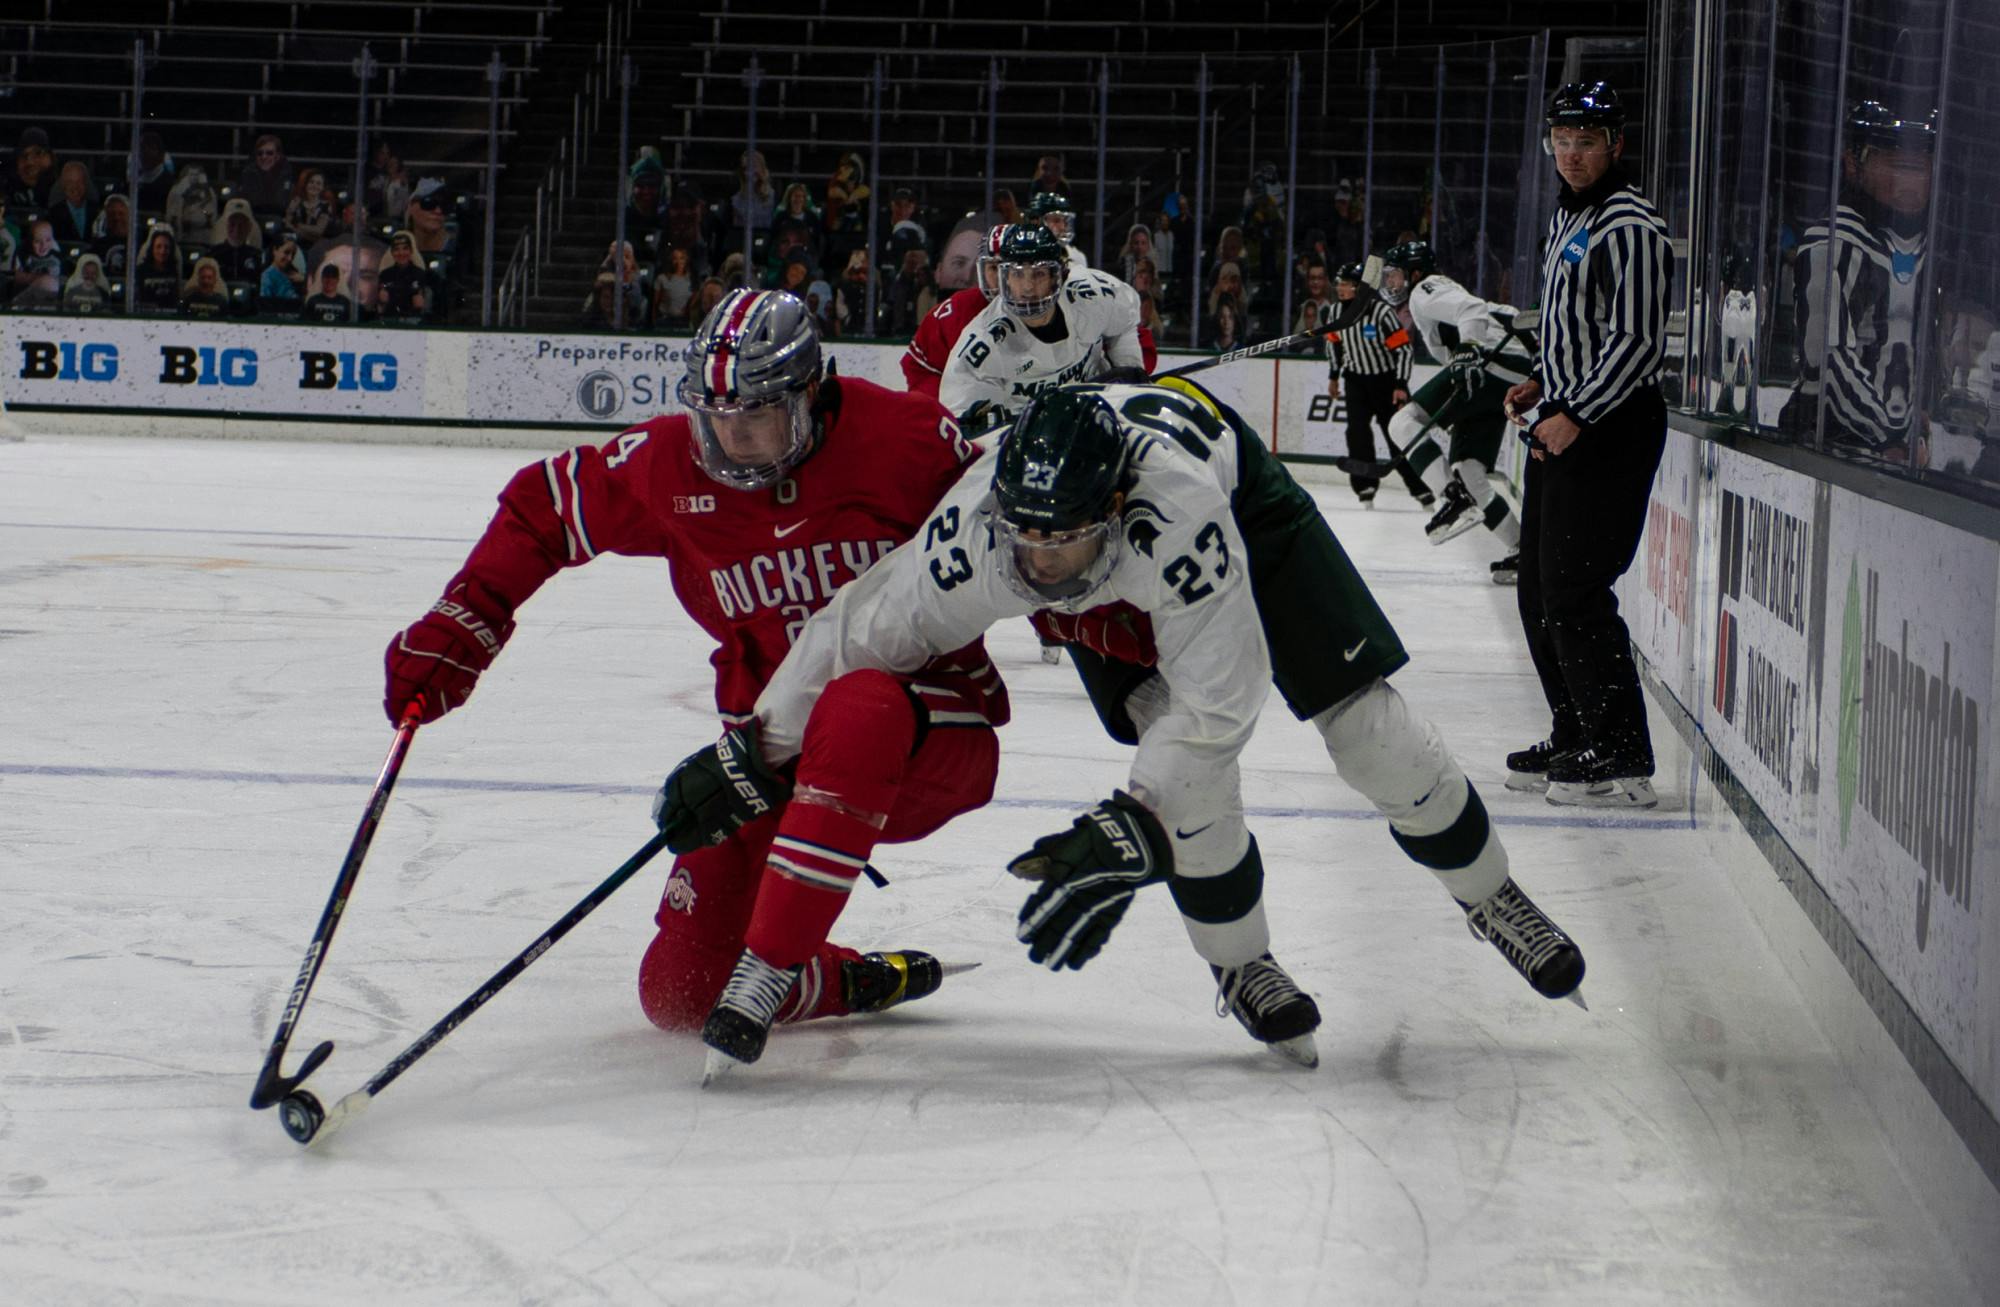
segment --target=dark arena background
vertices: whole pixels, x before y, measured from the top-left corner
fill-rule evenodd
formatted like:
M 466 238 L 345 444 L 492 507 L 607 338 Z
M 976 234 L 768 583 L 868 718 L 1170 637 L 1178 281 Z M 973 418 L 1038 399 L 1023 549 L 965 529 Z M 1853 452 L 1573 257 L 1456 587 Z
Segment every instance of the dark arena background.
M 10 1303 L 1943 1304 L 2000 1302 L 2000 803 L 1992 723 L 2000 682 L 2000 12 L 1987 0 L 1599 0 L 1595 3 L 834 0 L 169 0 L 91 5 L 15 0 L 0 15 L 0 676 L 0 1296 Z M 703 319 L 739 289 L 788 291 L 846 396 L 938 386 L 925 321 L 980 283 L 989 234 L 1065 216 L 1077 283 L 1137 309 L 1156 375 L 1186 369 L 1305 488 L 1411 655 L 1392 682 L 1472 782 L 1518 880 L 1589 956 L 1584 1008 L 1527 988 L 1277 697 L 1238 763 L 1275 955 L 1320 1010 L 1315 1069 L 1271 1056 L 1232 1019 L 1167 890 L 1145 888 L 1089 968 L 1055 973 L 1028 962 L 1010 860 L 1128 782 L 1135 752 L 1106 733 L 1066 651 L 1010 619 L 985 636 L 1012 702 L 991 799 L 917 841 L 880 843 L 833 936 L 860 951 L 924 950 L 949 965 L 921 1003 L 778 1026 L 762 1059 L 706 1086 L 698 1034 L 656 1027 L 635 986 L 654 934 L 720 897 L 658 851 L 650 809 L 669 771 L 742 720 L 715 625 L 764 608 L 791 641 L 833 588 L 924 529 L 925 514 L 845 553 L 809 536 L 729 567 L 586 520 L 578 474 L 702 425 Z M 1561 87 L 1601 82 L 1623 109 L 1616 164 L 1664 222 L 1663 450 L 1616 599 L 1645 695 L 1658 806 L 1566 807 L 1522 786 L 1507 757 L 1551 732 L 1502 530 L 1449 536 L 1387 458 L 1356 454 L 1330 354 L 1342 269 L 1411 351 L 1407 390 L 1472 392 L 1494 354 L 1428 342 L 1399 286 L 1411 244 L 1531 345 L 1563 319 L 1543 288 L 1603 230 L 1568 248 L 1549 106 Z M 383 678 L 424 618 L 488 634 L 469 706 L 398 734 L 384 719 Z M 491 520 L 523 532 L 522 486 L 550 502 L 545 589 L 499 621 L 451 583 Z M 901 494 L 924 481 L 884 434 L 824 440 L 807 451 Z M 745 494 L 681 460 L 660 521 L 728 518 Z M 1489 523 L 1525 508 L 1533 451 L 1510 425 L 1490 463 Z

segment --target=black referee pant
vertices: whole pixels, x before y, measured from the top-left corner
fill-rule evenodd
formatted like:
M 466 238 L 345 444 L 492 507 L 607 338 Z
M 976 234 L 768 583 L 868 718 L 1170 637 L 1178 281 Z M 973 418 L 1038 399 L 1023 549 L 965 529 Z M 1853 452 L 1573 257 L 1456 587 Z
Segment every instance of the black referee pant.
M 1379 425 L 1386 441 L 1391 417 L 1395 408 L 1393 393 L 1399 383 L 1393 373 L 1365 374 L 1342 372 L 1339 377 L 1347 412 L 1347 448 L 1350 459 L 1371 464 L 1376 458 L 1373 426 Z M 1357 492 L 1377 488 L 1380 477 L 1350 472 L 1353 487 Z
M 1612 586 L 1633 562 L 1647 516 L 1652 483 L 1662 456 L 1666 432 L 1666 407 L 1657 389 L 1649 389 L 1619 406 L 1559 454 L 1528 461 L 1523 496 L 1518 604 L 1528 647 L 1553 716 L 1552 739 L 1558 749 L 1590 747 L 1600 756 L 1636 763 L 1650 776 L 1654 761 L 1644 703 L 1628 635 Z

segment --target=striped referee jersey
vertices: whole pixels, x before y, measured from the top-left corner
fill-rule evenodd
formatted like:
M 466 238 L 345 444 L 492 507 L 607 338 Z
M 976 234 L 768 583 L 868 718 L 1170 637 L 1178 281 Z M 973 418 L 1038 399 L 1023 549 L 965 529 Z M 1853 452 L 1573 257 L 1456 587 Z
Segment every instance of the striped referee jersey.
M 1575 208 L 1558 207 L 1551 220 L 1543 254 L 1541 339 L 1537 366 L 1544 412 L 1560 409 L 1583 427 L 1598 421 L 1634 395 L 1657 382 L 1664 362 L 1668 283 L 1672 258 L 1665 224 L 1653 205 L 1628 185 L 1614 183 L 1608 194 Z
M 1923 313 L 1926 257 L 1923 228 L 1902 235 L 1886 224 L 1872 225 L 1856 207 L 1843 203 L 1837 207 L 1832 241 L 1824 222 L 1806 229 L 1796 255 L 1796 305 L 1803 353 L 1795 389 L 1806 395 L 1823 394 L 1830 405 L 1830 418 L 1837 431 L 1878 449 L 1908 439 L 1914 413 L 1909 387 L 1914 374 L 1915 325 Z
M 1370 295 L 1366 305 L 1335 335 L 1328 338 L 1329 376 L 1337 377 L 1344 373 L 1371 376 L 1393 374 L 1399 382 L 1408 383 L 1412 372 L 1413 343 L 1396 310 L 1378 297 Z M 1334 307 L 1353 311 L 1354 301 Z

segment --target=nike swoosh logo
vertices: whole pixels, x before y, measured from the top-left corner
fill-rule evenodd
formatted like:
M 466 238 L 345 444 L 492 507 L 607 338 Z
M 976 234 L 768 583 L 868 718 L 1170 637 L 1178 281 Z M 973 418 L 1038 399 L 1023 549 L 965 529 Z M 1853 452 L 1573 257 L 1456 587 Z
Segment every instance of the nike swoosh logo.
M 1184 840 L 1193 838 L 1214 825 L 1213 821 L 1202 826 L 1191 832 L 1183 830 L 1177 827 L 1175 832 L 1177 837 Z
M 806 524 L 806 519 L 787 527 L 774 527 L 774 534 L 776 538 L 783 538 Z
M 1351 648 L 1344 651 L 1344 660 L 1350 662 L 1356 658 L 1368 641 L 1366 637 Z

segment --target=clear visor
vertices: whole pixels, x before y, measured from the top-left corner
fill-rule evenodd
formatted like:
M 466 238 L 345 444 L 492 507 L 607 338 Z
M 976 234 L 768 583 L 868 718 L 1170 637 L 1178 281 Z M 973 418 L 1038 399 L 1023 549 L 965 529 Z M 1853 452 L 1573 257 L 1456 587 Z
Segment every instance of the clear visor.
M 1583 157 L 1601 156 L 1609 151 L 1611 131 L 1605 128 L 1555 127 L 1542 137 L 1543 152 L 1548 156 L 1571 155 Z
M 1022 318 L 1038 318 L 1052 308 L 1066 272 L 1066 266 L 1055 262 L 1004 263 L 999 266 L 1002 299 L 1009 313 Z
M 995 552 L 1005 581 L 1013 592 L 1040 607 L 1080 607 L 1108 578 L 1116 562 L 1122 540 L 1122 522 L 1118 517 L 1072 530 L 1046 533 L 1012 523 L 1003 514 L 994 514 Z
M 735 402 L 712 401 L 703 389 L 684 377 L 677 395 L 688 413 L 696 436 L 696 458 L 706 475 L 731 488 L 750 490 L 773 485 L 801 460 L 811 444 L 812 426 L 809 396 L 803 388 L 770 399 Z
M 1391 305 L 1400 305 L 1408 297 L 1408 282 L 1406 273 L 1401 267 L 1385 266 L 1382 271 L 1381 295 Z
M 981 255 L 976 262 L 980 287 L 990 301 L 999 295 L 1002 262 L 998 255 Z
M 1074 235 L 1074 214 L 1062 211 L 1053 211 L 1043 215 L 1042 226 L 1065 244 L 1073 243 Z

